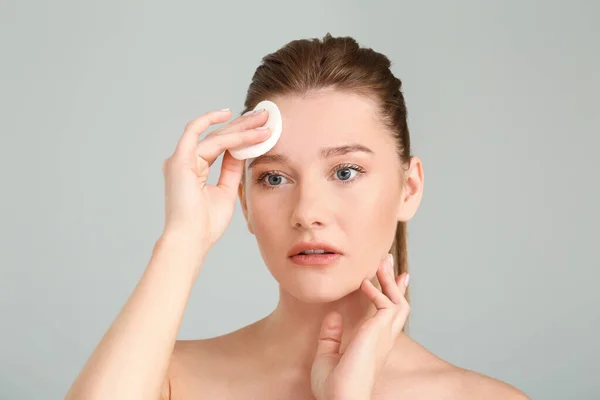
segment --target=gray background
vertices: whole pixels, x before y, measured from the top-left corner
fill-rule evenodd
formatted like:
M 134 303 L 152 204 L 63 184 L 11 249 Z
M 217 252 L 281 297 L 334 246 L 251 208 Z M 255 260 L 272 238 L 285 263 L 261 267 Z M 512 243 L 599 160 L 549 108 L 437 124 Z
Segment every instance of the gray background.
M 297 38 L 349 35 L 392 58 L 394 73 L 404 82 L 414 149 L 424 162 L 425 190 L 422 206 L 409 226 L 412 275 L 412 336 L 435 353 L 453 363 L 505 380 L 537 399 L 600 398 L 597 377 L 599 313 L 597 226 L 600 222 L 598 180 L 600 64 L 598 1 L 514 1 L 313 2 L 141 2 L 1 2 L 0 172 L 2 181 L 0 245 L 0 397 L 10 399 L 61 398 L 141 276 L 163 224 L 163 160 L 170 155 L 186 122 L 209 110 L 228 106 L 239 114 L 249 81 L 262 56 Z M 239 204 L 231 226 L 212 250 L 194 288 L 179 335 L 183 339 L 216 336 L 257 320 L 271 311 L 277 299 L 277 285 L 264 266 L 253 237 L 246 230 Z

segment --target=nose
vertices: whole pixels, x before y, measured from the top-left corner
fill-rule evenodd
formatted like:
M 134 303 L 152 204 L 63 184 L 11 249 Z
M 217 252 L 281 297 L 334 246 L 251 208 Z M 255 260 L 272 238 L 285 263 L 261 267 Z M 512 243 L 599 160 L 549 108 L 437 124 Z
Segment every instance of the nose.
M 295 188 L 296 193 L 291 220 L 292 227 L 296 229 L 300 228 L 309 229 L 318 229 L 327 225 L 331 214 L 328 210 L 328 206 L 331 200 L 326 192 L 315 185 L 299 185 Z

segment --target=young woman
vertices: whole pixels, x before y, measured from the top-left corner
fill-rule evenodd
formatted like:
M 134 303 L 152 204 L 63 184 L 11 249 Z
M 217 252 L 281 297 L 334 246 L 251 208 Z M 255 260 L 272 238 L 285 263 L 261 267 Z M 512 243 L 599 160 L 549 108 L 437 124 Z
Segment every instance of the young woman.
M 423 171 L 421 161 L 411 153 L 407 114 L 400 81 L 390 72 L 390 61 L 383 55 L 361 47 L 351 38 L 334 38 L 328 34 L 321 40 L 295 40 L 265 58 L 257 70 L 248 91 L 243 114 L 264 99 L 276 102 L 282 114 L 284 129 L 276 146 L 264 155 L 244 161 L 235 160 L 227 150 L 261 142 L 270 135 L 269 129 L 260 129 L 268 120 L 268 111 L 242 115 L 198 140 L 211 125 L 230 120 L 230 110 L 211 111 L 188 124 L 172 156 L 164 164 L 166 212 L 164 231 L 156 243 L 151 260 L 130 298 L 87 362 L 67 394 L 67 399 L 362 399 L 528 399 L 523 393 L 506 383 L 453 365 L 429 352 L 406 334 L 405 327 L 409 313 L 406 223 L 417 211 L 423 191 Z M 229 225 L 238 197 L 250 232 L 255 236 L 265 264 L 279 284 L 280 300 L 272 313 L 253 324 L 215 338 L 193 341 L 175 341 L 190 291 L 208 252 Z M 206 184 L 210 166 L 224 153 L 218 184 Z M 328 254 L 303 254 L 315 250 Z

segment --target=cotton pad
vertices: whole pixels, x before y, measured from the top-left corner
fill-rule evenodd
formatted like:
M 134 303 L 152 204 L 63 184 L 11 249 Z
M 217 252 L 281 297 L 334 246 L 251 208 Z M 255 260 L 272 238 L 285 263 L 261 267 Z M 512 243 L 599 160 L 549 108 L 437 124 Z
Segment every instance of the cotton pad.
M 241 148 L 231 149 L 229 151 L 234 158 L 241 160 L 258 157 L 272 149 L 280 137 L 282 130 L 282 119 L 280 111 L 276 104 L 268 100 L 264 100 L 257 104 L 254 110 L 265 109 L 268 113 L 268 119 L 265 125 L 270 129 L 271 134 L 265 141 Z

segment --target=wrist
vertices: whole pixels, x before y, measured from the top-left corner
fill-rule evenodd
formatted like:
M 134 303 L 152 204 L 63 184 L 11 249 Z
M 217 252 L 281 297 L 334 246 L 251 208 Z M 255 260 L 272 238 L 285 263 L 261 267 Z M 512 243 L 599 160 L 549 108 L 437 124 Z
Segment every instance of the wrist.
M 182 254 L 188 254 L 196 259 L 200 262 L 203 262 L 210 248 L 210 246 L 207 239 L 197 234 L 183 231 L 164 231 L 157 240 L 154 247 L 154 252 L 158 252 L 164 249 L 171 249 Z

